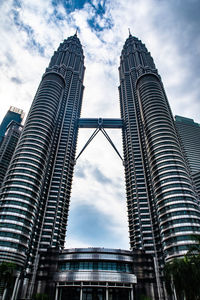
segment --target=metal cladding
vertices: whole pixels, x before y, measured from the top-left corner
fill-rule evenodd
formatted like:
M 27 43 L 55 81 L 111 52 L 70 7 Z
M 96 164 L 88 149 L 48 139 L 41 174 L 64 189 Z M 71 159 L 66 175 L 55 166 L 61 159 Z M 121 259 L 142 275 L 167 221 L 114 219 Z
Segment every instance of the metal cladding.
M 180 145 L 173 118 L 160 76 L 158 74 L 151 56 L 142 42 L 131 35 L 126 41 L 122 51 L 119 71 L 120 77 L 120 85 L 119 89 L 120 97 L 121 116 L 124 122 L 123 133 L 123 140 L 127 197 L 129 225 L 130 239 L 130 244 L 132 248 L 144 249 L 148 253 L 154 254 L 159 259 L 161 264 L 163 259 L 167 260 L 184 255 L 194 241 L 192 235 L 200 234 L 200 214 L 198 205 L 193 188 L 186 163 Z
M 59 282 L 74 281 L 104 281 L 113 282 L 128 283 L 132 284 L 137 282 L 136 277 L 133 273 L 133 254 L 129 251 L 118 249 L 94 248 L 83 248 L 79 249 L 75 249 L 68 249 L 59 254 L 59 268 L 57 272 L 54 276 L 54 280 Z
M 183 149 L 186 155 L 187 159 L 192 175 L 200 171 L 200 158 L 199 160 L 200 154 L 200 124 L 196 123 L 193 119 L 191 119 L 179 116 L 175 116 L 175 123 L 181 142 Z
M 34 99 L 21 136 L 10 165 L 1 193 L 0 230 L 0 260 L 12 261 L 19 265 L 26 265 L 36 264 L 35 258 L 39 250 L 43 251 L 50 246 L 58 246 L 63 248 L 64 244 L 67 221 L 73 169 L 73 161 L 75 157 L 76 144 L 78 131 L 77 120 L 80 116 L 83 92 L 84 62 L 84 58 L 82 48 L 79 40 L 75 34 L 62 42 L 58 49 L 54 54 L 40 84 Z
M 120 99 L 121 119 L 88 118 L 80 119 L 80 114 L 83 94 L 84 58 L 80 42 L 76 34 L 63 42 L 55 52 L 41 81 L 3 183 L 1 190 L 0 223 L 0 261 L 14 262 L 18 267 L 12 299 L 16 298 L 18 291 L 22 299 L 30 299 L 35 292 L 47 292 L 51 299 L 58 299 L 58 295 L 68 299 L 68 291 L 77 283 L 77 291 L 80 295 L 86 290 L 85 282 L 91 297 L 89 289 L 93 283 L 94 289 L 102 284 L 102 293 L 106 292 L 107 300 L 110 292 L 114 299 L 116 293 L 126 292 L 127 299 L 132 299 L 137 277 L 136 295 L 141 296 L 144 290 L 153 299 L 166 299 L 164 290 L 162 269 L 164 261 L 168 261 L 175 257 L 180 257 L 187 253 L 190 246 L 195 243 L 193 236 L 200 233 L 200 211 L 198 201 L 189 174 L 188 163 L 186 162 L 162 82 L 150 54 L 142 42 L 130 34 L 123 47 L 119 69 L 120 79 L 119 95 Z M 63 250 L 65 238 L 74 165 L 78 157 L 100 130 L 124 162 L 125 172 L 129 226 L 131 251 L 98 248 Z M 124 155 L 123 160 L 104 128 L 122 128 Z M 76 159 L 75 157 L 78 128 L 96 128 Z M 125 299 L 122 295 L 118 299 Z

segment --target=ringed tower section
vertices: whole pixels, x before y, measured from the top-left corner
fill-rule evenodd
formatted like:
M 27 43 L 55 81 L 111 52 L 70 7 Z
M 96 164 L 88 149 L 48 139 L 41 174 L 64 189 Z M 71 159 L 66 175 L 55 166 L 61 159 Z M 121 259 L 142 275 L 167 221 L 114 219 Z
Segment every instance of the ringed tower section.
M 158 260 L 161 264 L 163 259 L 167 260 L 184 255 L 194 241 L 192 235 L 200 234 L 200 214 L 199 209 L 186 163 L 180 145 L 171 111 L 161 79 L 158 73 L 153 60 L 145 45 L 139 40 L 130 34 L 122 50 L 119 70 L 120 78 L 120 85 L 119 89 L 120 95 L 121 116 L 124 122 L 123 133 L 123 141 L 125 165 L 125 173 L 129 224 L 130 242 L 131 248 L 140 248 L 156 256 Z
M 50 246 L 57 246 L 64 248 L 71 187 L 78 130 L 77 121 L 80 116 L 83 92 L 84 62 L 83 49 L 76 34 L 63 41 L 55 52 L 46 71 L 43 76 L 26 120 L 23 131 L 13 157 L 2 187 L 1 194 L 0 223 L 0 261 L 10 261 L 22 266 L 26 261 L 29 266 L 34 262 L 38 251 L 44 251 Z

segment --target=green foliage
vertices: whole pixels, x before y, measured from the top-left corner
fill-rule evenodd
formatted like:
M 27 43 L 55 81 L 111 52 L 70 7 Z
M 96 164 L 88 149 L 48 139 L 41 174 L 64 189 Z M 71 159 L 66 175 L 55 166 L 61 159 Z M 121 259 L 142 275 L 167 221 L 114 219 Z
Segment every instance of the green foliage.
M 177 299 L 180 300 L 185 298 L 187 300 L 200 300 L 200 283 L 199 285 L 200 279 L 200 237 L 194 237 L 198 244 L 194 244 L 188 252 L 183 259 L 175 259 L 165 265 L 164 272 L 166 287 L 169 294 L 173 294 L 173 289 L 175 288 Z
M 47 294 L 39 293 L 34 296 L 34 300 L 49 300 L 49 298 Z
M 147 296 L 143 295 L 141 295 L 139 299 L 140 300 L 153 300 Z
M 6 287 L 12 285 L 12 284 L 14 280 L 14 272 L 16 268 L 16 265 L 14 263 L 6 262 L 2 262 L 0 265 L 0 282 L 2 282 L 5 286 Z

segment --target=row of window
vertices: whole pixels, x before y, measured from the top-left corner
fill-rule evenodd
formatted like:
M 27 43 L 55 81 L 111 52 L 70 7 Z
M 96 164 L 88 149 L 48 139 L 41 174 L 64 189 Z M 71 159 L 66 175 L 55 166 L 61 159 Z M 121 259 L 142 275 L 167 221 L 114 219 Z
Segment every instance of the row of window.
M 33 197 L 25 196 L 21 194 L 11 193 L 3 193 L 2 197 L 1 195 L 2 200 L 6 199 L 12 199 L 10 198 L 24 200 L 28 202 L 28 203 L 35 204 L 37 203 L 37 199 L 36 199 Z M 7 200 L 9 201 L 11 200 Z
M 179 246 L 174 246 L 171 248 L 164 251 L 165 256 L 167 256 L 171 255 L 176 254 L 181 251 L 188 251 L 190 247 L 190 245 L 183 245 Z
M 177 232 L 188 231 L 200 231 L 200 227 L 198 226 L 182 226 L 180 227 L 174 227 L 169 229 L 165 231 L 164 231 L 163 235 L 166 236 L 173 234 Z
M 180 241 L 189 241 L 194 240 L 193 236 L 191 235 L 179 235 L 181 236 L 171 237 L 167 239 L 167 240 L 163 242 L 164 246 L 167 246 L 171 244 L 176 243 Z
M 163 224 L 161 226 L 161 230 L 164 229 L 165 229 L 174 225 L 186 223 L 192 224 L 190 223 L 196 224 L 200 224 L 200 220 L 199 219 L 191 218 L 183 218 L 183 215 L 182 218 L 179 219 L 169 220 Z
M 197 209 L 199 208 L 195 205 L 190 203 L 179 203 L 175 204 L 172 204 L 164 207 L 160 210 L 160 214 L 164 213 L 169 210 L 172 209 L 181 208 L 185 207 L 183 208 L 192 208 Z
M 23 215 L 30 219 L 34 218 L 33 217 L 33 216 L 30 212 L 22 210 L 23 209 L 19 209 L 10 207 L 3 207 L 0 209 L 1 213 L 4 212 L 2 213 L 8 212 L 12 212 L 17 213 L 21 215 Z
M 165 197 L 169 195 L 182 194 L 191 194 L 191 195 L 195 194 L 191 191 L 185 190 L 174 190 L 167 192 L 163 193 L 157 197 L 158 200 L 163 199 Z
M 0 231 L 0 237 L 3 237 L 7 238 L 7 237 L 19 240 L 20 242 L 25 243 L 27 242 L 28 238 L 27 238 L 20 234 L 12 233 L 14 232 L 4 231 Z
M 181 196 L 177 196 L 175 197 L 171 197 L 167 199 L 162 199 L 156 203 L 160 206 L 162 206 L 170 202 L 173 202 L 171 203 L 179 201 L 185 202 L 190 201 L 188 202 L 193 202 L 195 201 L 194 198 L 190 197 Z
M 109 271 L 128 272 L 132 272 L 132 268 L 130 264 L 117 262 L 95 262 L 81 261 L 83 262 L 77 261 L 79 262 L 69 262 L 63 263 L 59 265 L 59 270 L 63 271 L 68 270 L 105 270 Z
M 196 216 L 200 217 L 200 213 L 197 211 L 181 210 L 177 210 L 177 211 L 169 213 L 167 213 L 164 215 L 160 217 L 160 220 L 161 222 L 167 220 L 169 218 L 176 216 L 182 216 L 187 215 Z
M 0 246 L 5 247 L 13 248 L 16 249 L 21 252 L 25 252 L 26 251 L 26 247 L 20 244 L 12 242 L 6 241 L 1 241 L 0 239 Z
M 1 203 L 5 206 L 9 205 L 13 205 L 27 208 L 28 210 L 28 211 L 32 212 L 34 210 L 34 206 L 30 206 L 32 205 L 29 203 L 28 204 L 21 201 L 10 200 L 6 200 Z
M 23 233 L 28 234 L 29 234 L 30 230 L 29 231 L 26 227 L 18 225 L 19 224 L 9 223 L 0 223 L 0 227 L 9 228 L 22 231 Z
M 0 218 L 2 220 L 7 220 L 5 221 L 10 220 L 20 222 L 26 225 L 27 226 L 31 226 L 32 224 L 28 219 L 28 218 L 26 219 L 22 217 L 11 215 L 7 215 L 8 214 L 4 215 L 1 215 Z

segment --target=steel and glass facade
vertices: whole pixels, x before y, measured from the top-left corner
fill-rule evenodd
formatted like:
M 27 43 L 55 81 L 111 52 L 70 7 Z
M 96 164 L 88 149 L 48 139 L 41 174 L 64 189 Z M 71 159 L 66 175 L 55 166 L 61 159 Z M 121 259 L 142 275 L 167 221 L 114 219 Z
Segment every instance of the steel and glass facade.
M 6 176 L 1 195 L 0 226 L 0 260 L 12 261 L 20 266 L 26 266 L 27 272 L 36 268 L 39 251 L 44 251 L 49 247 L 58 246 L 63 249 L 65 237 L 72 178 L 78 129 L 77 120 L 80 116 L 83 91 L 84 59 L 82 48 L 79 40 L 75 34 L 63 42 L 55 52 L 42 79 L 34 99 L 18 144 Z
M 0 146 L 0 186 L 1 186 L 3 181 L 10 162 L 16 146 L 22 131 L 23 126 L 20 124 L 14 121 L 11 121 L 7 127 L 7 130 L 3 139 Z
M 200 234 L 200 215 L 199 208 L 187 167 L 177 134 L 173 118 L 160 76 L 159 76 L 152 58 L 145 45 L 139 40 L 131 35 L 126 41 L 122 51 L 119 71 L 120 77 L 120 85 L 119 89 L 120 97 L 121 116 L 124 122 L 123 137 L 124 156 L 129 225 L 130 241 L 131 248 L 138 248 L 146 250 L 146 252 L 154 255 L 161 266 L 163 260 L 167 261 L 175 257 L 179 257 L 185 254 L 189 248 L 194 242 L 191 235 Z
M 200 171 L 200 124 L 197 123 L 192 119 L 180 116 L 175 116 L 175 124 L 179 135 L 181 140 L 182 146 L 184 150 L 190 169 L 192 173 L 193 174 L 199 171 Z
M 180 116 L 175 116 L 175 122 L 176 126 L 180 139 L 182 147 L 183 147 L 183 151 L 187 160 L 188 164 L 195 186 L 199 199 L 200 201 L 200 124 L 197 123 L 192 119 Z
M 16 280 L 13 295 L 20 291 L 21 299 L 29 299 L 35 291 L 47 292 L 52 299 L 92 299 L 98 296 L 102 299 L 123 299 L 132 300 L 135 287 L 138 299 L 142 294 L 149 296 L 153 299 L 165 299 L 162 277 L 162 267 L 165 261 L 183 256 L 194 242 L 192 235 L 200 234 L 200 213 L 198 201 L 189 174 L 189 169 L 182 150 L 164 88 L 151 56 L 143 43 L 131 35 L 126 41 L 122 51 L 119 70 L 120 78 L 119 94 L 120 98 L 121 119 L 80 119 L 83 92 L 84 58 L 80 42 L 76 34 L 64 41 L 54 53 L 37 91 L 2 187 L 1 194 L 0 221 L 0 261 L 14 262 L 23 272 Z M 83 127 L 103 129 L 104 128 L 122 128 L 130 241 L 131 251 L 109 249 L 82 249 L 64 250 L 65 239 L 78 130 Z
M 56 294 L 52 299 L 61 300 L 67 299 L 70 300 L 86 300 L 90 299 L 113 300 L 134 300 L 137 293 L 136 288 L 141 276 L 141 274 L 137 280 L 135 273 L 142 273 L 140 269 L 142 264 L 146 263 L 145 267 L 149 269 L 149 273 L 146 272 L 146 287 L 150 293 L 155 284 L 155 276 L 151 261 L 145 260 L 140 254 L 125 250 L 118 249 L 96 248 L 78 248 L 73 249 L 66 249 L 60 252 L 55 249 L 50 249 L 41 255 L 41 261 L 37 278 L 40 283 L 37 287 L 37 292 L 41 293 L 52 288 L 52 291 L 51 295 Z M 135 264 L 135 256 L 140 257 L 138 260 L 140 265 Z M 48 275 L 51 279 L 48 281 L 53 283 L 52 287 L 48 283 L 47 279 Z M 54 262 L 51 264 L 48 262 Z M 53 267 L 53 272 L 51 271 Z
M 7 127 L 11 121 L 14 121 L 18 123 L 18 124 L 22 124 L 21 123 L 24 117 L 24 113 L 22 109 L 19 109 L 15 107 L 11 106 L 3 119 L 0 126 L 0 145 L 4 137 L 7 130 Z

